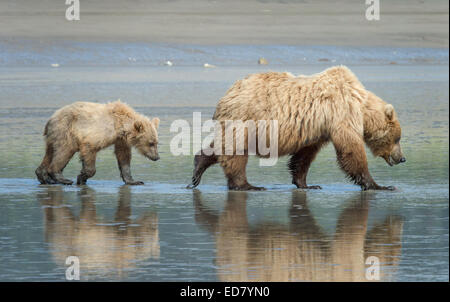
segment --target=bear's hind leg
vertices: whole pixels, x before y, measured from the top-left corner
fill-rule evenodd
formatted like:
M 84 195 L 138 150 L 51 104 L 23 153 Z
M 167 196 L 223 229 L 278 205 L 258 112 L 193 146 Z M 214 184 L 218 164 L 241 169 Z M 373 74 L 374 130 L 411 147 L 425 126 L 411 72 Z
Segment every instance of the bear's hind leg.
M 190 189 L 197 187 L 199 184 L 201 180 L 201 178 L 204 172 L 211 166 L 217 163 L 218 162 L 218 158 L 216 155 L 212 154 L 213 155 L 208 155 L 204 154 L 204 150 L 202 150 L 196 154 L 194 160 L 194 170 L 191 184 L 186 187 Z M 206 150 L 213 151 L 211 150 L 213 149 L 209 148 Z
M 58 148 L 53 147 L 53 155 L 51 163 L 48 170 L 49 176 L 55 181 L 53 182 L 66 185 L 70 185 L 73 183 L 71 180 L 64 178 L 62 172 L 70 160 L 73 156 L 75 154 L 76 150 L 70 148 L 62 150 L 58 150 Z
M 262 187 L 256 187 L 251 185 L 247 182 L 246 173 L 246 167 L 248 160 L 248 155 L 224 155 L 219 157 L 219 161 L 223 169 L 228 181 L 228 188 L 231 190 L 237 190 L 241 191 L 250 190 L 266 190 Z
M 307 146 L 302 148 L 289 159 L 288 167 L 292 175 L 292 183 L 298 187 L 296 188 L 311 189 L 321 189 L 321 187 L 317 185 L 309 186 L 306 183 L 306 179 L 309 168 L 312 162 L 324 144 L 324 142 L 320 142 L 313 145 Z
M 83 149 L 85 150 L 80 150 L 80 156 L 82 164 L 82 168 L 77 178 L 77 185 L 85 185 L 87 180 L 88 179 L 94 176 L 96 172 L 95 161 L 96 163 L 96 152 L 92 150 Z
M 52 176 L 51 178 L 48 172 L 48 169 L 52 161 L 53 155 L 53 148 L 52 144 L 48 143 L 46 147 L 46 153 L 40 165 L 35 171 L 35 173 L 38 179 L 41 184 L 56 184 L 55 180 L 53 180 Z

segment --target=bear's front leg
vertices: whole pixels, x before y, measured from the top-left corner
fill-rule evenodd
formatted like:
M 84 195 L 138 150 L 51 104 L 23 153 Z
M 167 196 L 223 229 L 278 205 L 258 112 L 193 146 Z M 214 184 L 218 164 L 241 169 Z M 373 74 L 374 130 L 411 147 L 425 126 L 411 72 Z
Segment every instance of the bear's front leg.
M 332 138 L 333 143 L 336 151 L 338 163 L 340 167 L 355 184 L 360 185 L 362 190 L 395 190 L 395 187 L 391 186 L 381 186 L 376 183 L 371 176 L 368 169 L 368 165 L 365 151 L 363 138 L 349 127 L 342 127 L 339 133 L 335 133 Z
M 135 181 L 131 175 L 130 165 L 120 165 L 119 163 L 119 167 L 121 174 L 121 176 L 126 185 L 142 185 L 145 183 L 141 181 Z
M 132 176 L 130 167 L 131 157 L 131 147 L 128 146 L 124 140 L 118 140 L 115 145 L 115 152 L 121 176 L 126 185 L 141 185 L 145 184 L 141 181 L 135 181 Z

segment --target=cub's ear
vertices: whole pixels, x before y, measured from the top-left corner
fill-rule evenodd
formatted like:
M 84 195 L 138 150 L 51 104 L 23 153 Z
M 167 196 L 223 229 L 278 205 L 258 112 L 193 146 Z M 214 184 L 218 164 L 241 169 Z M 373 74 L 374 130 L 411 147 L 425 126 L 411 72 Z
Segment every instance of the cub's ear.
M 144 129 L 144 127 L 142 123 L 143 122 L 137 121 L 134 124 L 134 126 L 135 130 L 139 133 L 143 131 Z
M 154 118 L 150 121 L 154 124 L 155 128 L 158 128 L 159 127 L 160 119 L 156 117 L 157 118 Z
M 385 107 L 385 111 L 386 117 L 390 120 L 392 120 L 394 117 L 394 107 L 390 104 L 386 104 Z

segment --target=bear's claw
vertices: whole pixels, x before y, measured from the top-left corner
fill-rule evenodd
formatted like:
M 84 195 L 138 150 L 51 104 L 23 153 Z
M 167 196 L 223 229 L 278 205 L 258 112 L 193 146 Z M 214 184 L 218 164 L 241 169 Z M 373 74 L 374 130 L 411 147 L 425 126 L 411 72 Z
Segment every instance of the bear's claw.
M 267 189 L 263 187 L 258 187 L 247 184 L 248 185 L 240 186 L 233 186 L 229 187 L 229 190 L 244 191 L 263 191 Z
M 52 180 L 51 184 L 55 184 L 72 185 L 73 183 L 74 182 L 70 180 L 63 177 L 61 173 L 48 173 L 49 178 L 53 179 Z
M 297 186 L 297 188 L 302 189 L 318 189 L 316 190 L 322 189 L 322 187 L 318 185 L 311 185 L 309 186 Z
M 66 179 L 61 179 L 63 180 L 58 180 L 57 182 L 64 185 L 72 185 L 73 183 L 73 181 Z
M 394 186 L 383 186 L 378 190 L 384 190 L 395 191 L 396 189 L 396 187 Z
M 383 186 L 375 185 L 377 186 L 373 186 L 365 187 L 363 185 L 362 189 L 363 191 L 370 190 L 381 190 L 394 191 L 398 189 L 394 186 Z
M 200 178 L 196 177 L 193 177 L 192 179 L 192 183 L 187 186 L 186 188 L 188 189 L 192 189 L 198 186 L 200 182 Z
M 57 184 L 58 182 L 53 179 L 46 170 L 47 169 L 39 167 L 35 172 L 38 179 L 40 183 L 44 185 L 47 184 Z

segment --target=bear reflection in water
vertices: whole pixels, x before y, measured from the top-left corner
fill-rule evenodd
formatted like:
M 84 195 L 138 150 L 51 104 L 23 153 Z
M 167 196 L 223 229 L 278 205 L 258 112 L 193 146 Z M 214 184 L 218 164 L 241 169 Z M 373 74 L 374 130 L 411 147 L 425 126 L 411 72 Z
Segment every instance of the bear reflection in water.
M 325 233 L 317 223 L 308 207 L 306 193 L 293 190 L 288 225 L 273 223 L 257 223 L 253 225 L 249 223 L 246 211 L 247 192 L 229 192 L 225 206 L 221 213 L 215 213 L 204 205 L 200 191 L 196 191 L 193 196 L 196 213 L 196 222 L 207 229 L 215 236 L 216 248 L 216 264 L 218 268 L 218 276 L 221 281 L 366 281 L 366 269 L 371 266 L 365 264 L 367 257 L 377 256 L 380 263 L 380 281 L 388 281 L 398 265 L 401 251 L 401 238 L 403 222 L 400 216 L 387 216 L 384 222 L 368 230 L 369 199 L 374 196 L 367 192 L 362 192 L 355 195 L 340 214 L 337 222 L 335 234 L 331 236 Z
M 123 277 L 126 270 L 135 267 L 136 261 L 142 261 L 148 259 L 159 259 L 160 254 L 158 220 L 157 212 L 147 212 L 134 221 L 131 220 L 131 192 L 128 186 L 120 187 L 118 204 L 114 221 L 110 222 L 104 222 L 97 218 L 95 199 L 95 191 L 85 186 L 80 192 L 81 208 L 79 217 L 76 217 L 71 209 L 64 201 L 64 193 L 60 186 L 48 187 L 47 192 L 38 195 L 44 211 L 45 239 L 50 244 L 51 252 L 55 262 L 64 266 L 67 256 L 77 256 L 80 260 L 80 277 L 99 276 L 106 274 L 110 277 L 111 271 L 116 271 L 119 277 Z

